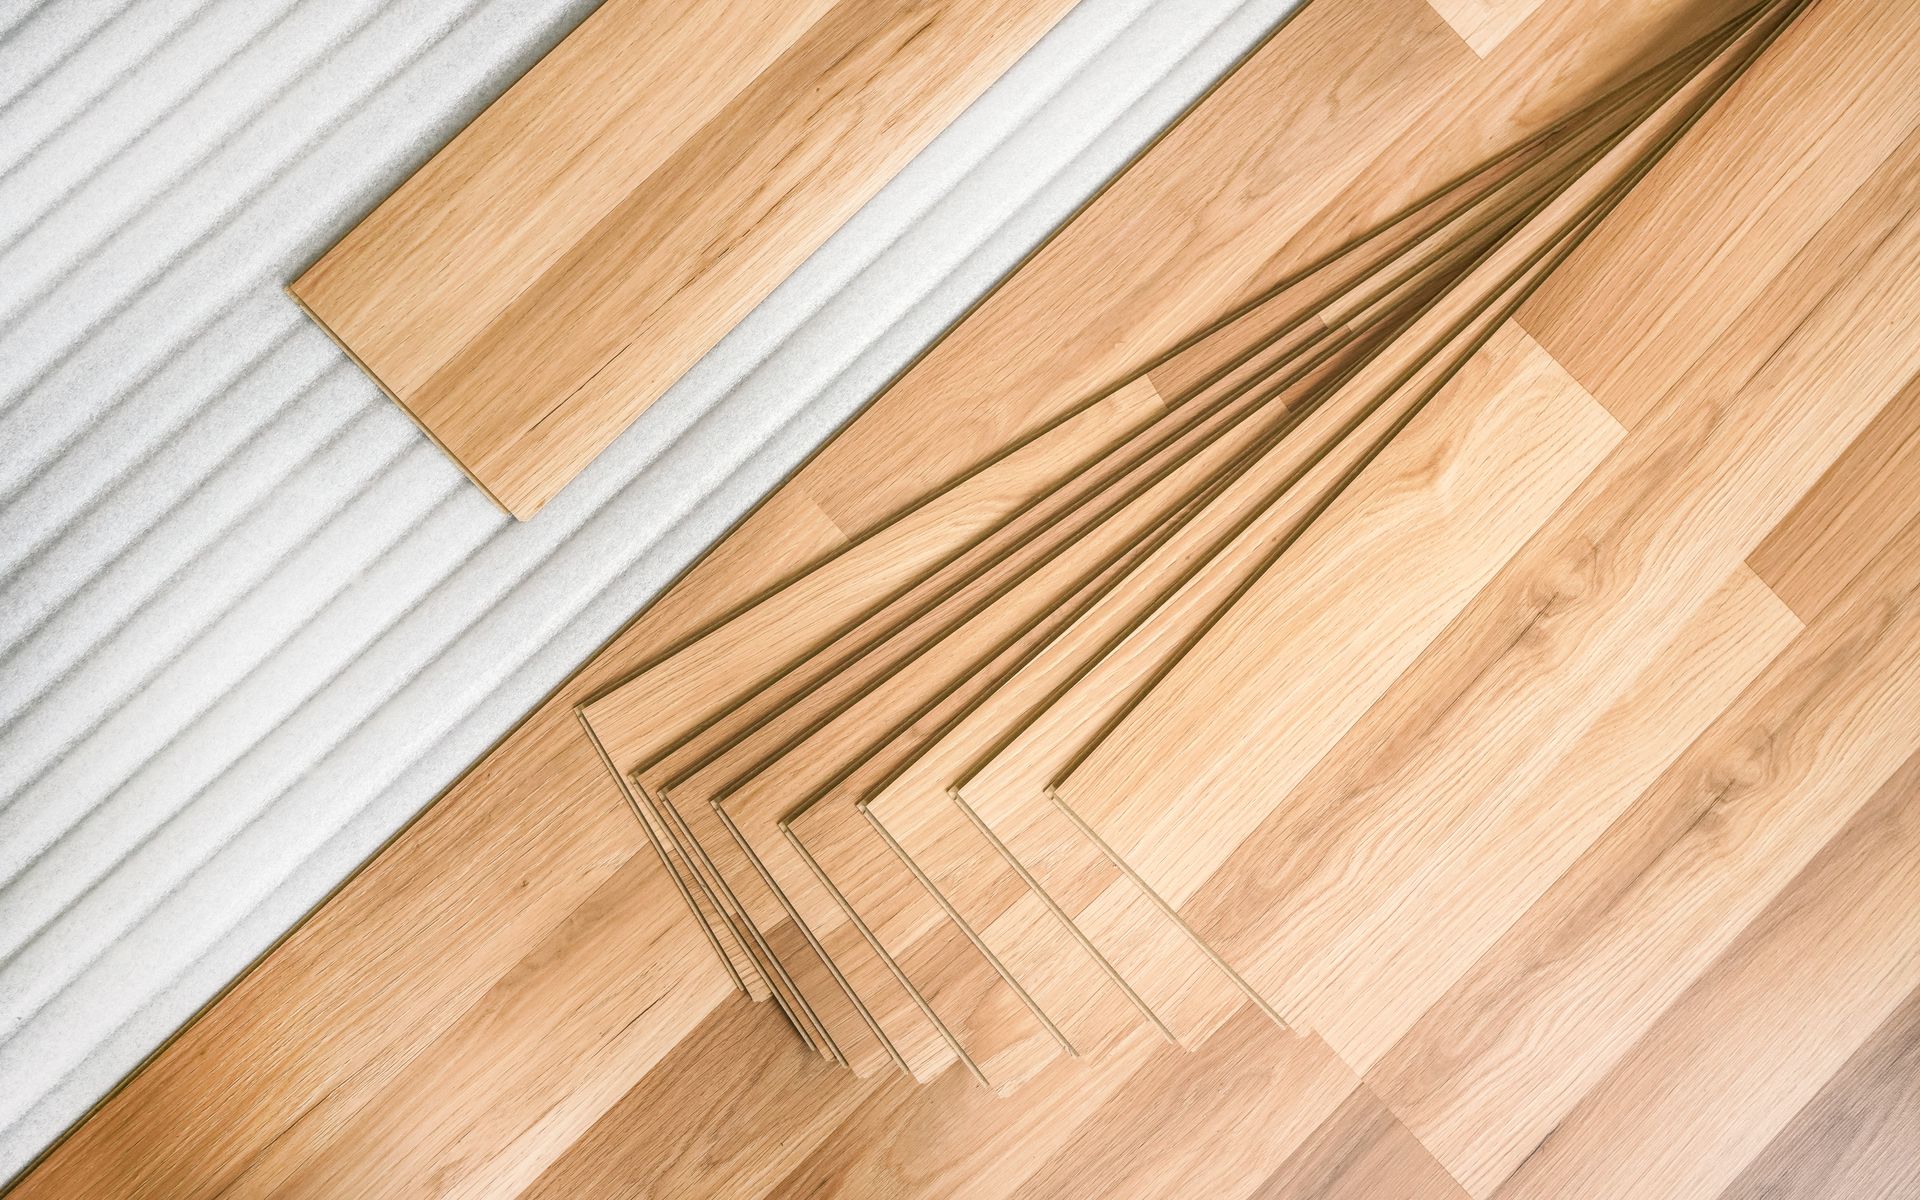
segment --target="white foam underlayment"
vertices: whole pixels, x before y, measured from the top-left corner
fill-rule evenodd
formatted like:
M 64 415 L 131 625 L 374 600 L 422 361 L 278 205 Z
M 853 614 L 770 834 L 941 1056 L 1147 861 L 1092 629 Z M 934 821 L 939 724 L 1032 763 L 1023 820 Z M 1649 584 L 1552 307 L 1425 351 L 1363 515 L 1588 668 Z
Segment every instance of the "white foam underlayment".
M 1276 23 L 1295 0 L 1085 0 L 530 524 L 505 519 L 285 297 L 283 287 L 592 9 L 581 0 L 0 0 L 0 1181 L 13 1175 L 429 801 Z

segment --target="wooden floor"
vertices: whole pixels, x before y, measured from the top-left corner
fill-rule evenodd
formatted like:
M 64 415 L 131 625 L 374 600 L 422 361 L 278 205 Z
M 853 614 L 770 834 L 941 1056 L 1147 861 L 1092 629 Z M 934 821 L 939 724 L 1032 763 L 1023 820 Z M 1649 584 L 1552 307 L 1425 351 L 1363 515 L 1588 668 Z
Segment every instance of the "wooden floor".
M 1655 49 L 1675 46 L 1744 6 L 1727 0 L 1317 0 L 18 1184 L 17 1196 L 789 1196 L 1896 1197 L 1920 1194 L 1920 279 L 1920 13 L 1904 0 L 1820 0 L 1503 331 L 1502 354 L 1552 385 L 1556 479 L 1514 483 L 1522 506 L 1470 494 L 1503 539 L 1496 571 L 1446 583 L 1447 607 L 1373 608 L 1278 578 L 1272 604 L 1314 601 L 1368 634 L 1374 673 L 1361 679 L 1328 641 L 1300 645 L 1285 680 L 1300 700 L 1260 726 L 1268 757 L 1212 776 L 1185 762 L 1088 759 L 1060 793 L 1236 969 L 1285 1024 L 1246 997 L 1189 1047 L 1136 1027 L 1090 1057 L 1050 1056 L 1007 1098 L 958 1069 L 858 1076 L 805 1047 L 773 1009 L 740 992 L 573 715 L 575 708 L 752 595 L 882 524 L 911 501 L 1114 381 L 1286 268 L 1579 102 Z M 1097 783 L 1126 775 L 1193 787 L 1235 821 L 1169 841 Z M 1155 853 L 1173 844 L 1214 846 L 1207 861 Z

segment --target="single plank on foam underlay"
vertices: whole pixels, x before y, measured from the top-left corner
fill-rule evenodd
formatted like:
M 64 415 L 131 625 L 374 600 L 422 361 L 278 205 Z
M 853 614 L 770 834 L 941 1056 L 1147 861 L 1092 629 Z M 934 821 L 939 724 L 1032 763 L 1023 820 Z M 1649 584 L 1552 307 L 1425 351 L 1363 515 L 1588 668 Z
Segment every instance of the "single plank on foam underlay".
M 1906 4 L 1817 3 L 1809 7 L 1673 152 L 1638 186 L 1616 214 L 1524 309 L 1517 319 L 1624 423 L 1634 425 L 1913 130 L 1920 117 L 1920 23 Z
M 1544 1141 L 1550 1146 L 1635 1058 L 1694 981 L 1708 978 L 1744 929 L 1920 746 L 1920 730 L 1903 717 L 1920 706 L 1920 522 L 1916 522 L 1811 625 L 1673 767 L 1626 812 L 1371 1072 L 1369 1083 L 1475 1194 L 1486 1194 L 1524 1164 L 1530 1178 Z M 1799 1021 L 1850 1007 L 1880 968 L 1840 974 L 1817 986 L 1795 968 L 1772 973 L 1772 988 L 1804 978 L 1812 990 L 1789 1001 Z M 1671 1146 L 1656 1155 L 1647 1145 L 1646 1166 L 1672 1167 Z M 1910 925 L 1904 931 L 1907 958 L 1919 944 Z M 1910 980 L 1885 1002 L 1888 1010 L 1915 982 Z M 1805 1080 L 1809 1096 L 1823 1075 Z M 1893 803 L 1912 809 L 1907 793 Z M 1589 1194 L 1623 1194 L 1602 1186 Z
M 350 237 L 293 285 L 293 293 L 489 493 L 516 517 L 529 518 L 1071 7 L 1069 0 L 840 0 L 836 3 L 667 6 L 625 0 L 562 43 L 561 62 L 508 93 L 508 114 L 445 149 L 419 183 L 373 213 L 366 234 Z
M 1821 1200 L 1837 1196 L 1891 1200 L 1920 1193 L 1920 991 L 1918 987 L 1806 1104 L 1721 1195 L 1723 1200 Z M 1920 758 L 1915 758 L 1887 788 L 1906 787 L 1910 796 L 1920 797 Z
M 1483 364 L 1444 391 L 1360 476 L 1056 790 L 1061 803 L 1170 905 L 1185 899 L 1188 879 L 1204 878 L 1265 815 L 1265 806 L 1292 786 L 1532 534 L 1618 441 L 1620 428 L 1528 339 L 1509 325 L 1475 357 Z
M 1556 1200 L 1569 1195 L 1714 1200 L 1844 1065 L 1920 981 L 1920 771 L 1908 769 L 1878 788 L 1860 779 L 1870 798 L 1821 851 L 1495 1193 L 1499 1200 Z M 1822 1196 L 1900 1195 L 1900 1176 L 1913 1177 L 1914 1164 L 1889 1163 L 1877 1170 L 1869 1160 L 1851 1188 L 1844 1168 L 1827 1181 Z M 1920 547 L 1909 537 L 1904 552 L 1914 556 Z

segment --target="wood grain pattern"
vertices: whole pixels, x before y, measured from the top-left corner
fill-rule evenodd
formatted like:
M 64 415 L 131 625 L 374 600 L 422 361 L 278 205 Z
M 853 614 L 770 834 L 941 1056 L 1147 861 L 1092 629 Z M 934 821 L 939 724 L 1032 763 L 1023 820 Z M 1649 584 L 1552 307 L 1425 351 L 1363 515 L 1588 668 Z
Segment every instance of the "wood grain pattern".
M 1705 118 L 1519 315 L 1518 321 L 1627 426 L 1636 424 L 1911 133 L 1920 114 L 1920 31 L 1900 6 L 1881 3 L 1815 4 Z
M 1258 1189 L 1257 1200 L 1466 1200 L 1467 1194 L 1366 1086 L 1357 1086 L 1333 1115 Z
M 1916 376 L 1882 411 L 1792 511 L 1749 556 L 1756 572 L 1805 620 L 1817 615 L 1920 509 L 1920 376 Z
M 1525 337 L 1509 327 L 1501 341 L 1482 352 L 1480 365 L 1423 415 L 1293 549 L 1058 789 L 1062 799 L 1169 902 L 1177 905 L 1266 814 L 1260 803 L 1286 791 L 1457 613 L 1617 442 L 1620 428 Z M 1364 608 L 1332 602 L 1351 588 L 1377 599 Z
M 1914 574 L 1920 563 L 1900 551 L 1850 588 L 1846 599 L 1813 624 L 1666 774 L 1636 802 L 1375 1069 L 1369 1082 L 1470 1190 L 1483 1195 L 1519 1167 L 1756 915 L 1910 754 L 1920 733 L 1888 717 L 1911 708 L 1920 685 L 1920 641 L 1915 638 Z
M 1920 1188 L 1920 991 L 1914 992 L 1774 1138 L 1721 1195 L 1726 1200 L 1774 1200 L 1838 1196 L 1891 1200 Z M 1914 760 L 1887 788 L 1906 787 L 1911 797 L 1920 786 L 1920 760 Z
M 1677 212 L 1751 212 L 1751 225 L 1638 217 L 1580 269 L 1592 282 L 1526 314 L 1541 346 L 1611 319 L 1633 336 L 1592 351 L 1591 370 L 1661 382 L 1651 396 L 1617 383 L 1600 397 L 1632 429 L 1565 506 L 1356 721 L 1300 797 L 1346 795 L 1384 776 L 1434 785 L 1433 802 L 1469 817 L 1391 882 L 1357 882 L 1376 843 L 1362 820 L 1328 832 L 1352 864 L 1350 920 L 1286 912 L 1276 927 L 1321 929 L 1299 1007 L 1328 1028 L 1282 1029 L 1243 1003 L 1183 1047 L 1143 1023 L 1105 1033 L 1098 1056 L 1049 1058 L 1020 1092 L 1003 1099 L 956 1070 L 859 1078 L 807 1051 L 769 1008 L 740 998 L 572 711 L 681 649 L 1149 361 L 1205 317 L 1409 197 L 1406 162 L 1462 165 L 1646 53 L 1724 18 L 1726 4 L 1546 0 L 1480 60 L 1430 7 L 1412 0 L 1322 0 L 1046 248 L 18 1185 L 18 1196 L 519 1195 L 929 1195 L 1218 1194 L 1459 1196 L 1442 1163 L 1475 1195 L 1900 1195 L 1910 1188 L 1910 1018 L 1916 989 L 1914 771 L 1916 521 L 1864 464 L 1905 462 L 1894 408 L 1915 377 L 1916 163 L 1885 41 L 1906 46 L 1900 5 L 1818 0 L 1779 57 L 1863 64 L 1856 72 L 1765 62 L 1831 122 L 1802 159 L 1767 160 L 1810 128 L 1755 91 L 1717 136 L 1749 150 L 1691 149 L 1661 194 L 1698 193 Z M 1717 279 L 1725 310 L 1664 268 L 1624 318 L 1607 311 L 1623 262 L 1667 252 Z M 1761 581 L 1845 572 L 1802 631 Z M 1494 741 L 1531 720 L 1531 699 L 1575 725 L 1541 751 Z M 1604 809 L 1605 831 L 1555 823 L 1555 804 Z M 1459 808 L 1455 781 L 1492 788 L 1486 809 Z M 1279 862 L 1310 859 L 1311 846 L 1264 842 Z M 1254 231 L 1296 230 L 1250 253 Z M 1724 263 L 1693 239 L 1726 240 Z
M 1799 623 L 1750 572 L 1740 567 L 1623 693 L 1593 697 L 1553 671 L 1552 641 L 1517 618 L 1496 583 L 1395 686 L 1186 907 L 1183 917 L 1292 1020 L 1320 1031 L 1356 1069 L 1368 1069 L 1514 923 L 1644 788 L 1651 784 L 1799 631 Z M 1538 690 L 1513 684 L 1458 694 L 1459 682 L 1502 675 L 1499 648 L 1517 648 L 1548 674 Z M 1552 766 L 1528 765 L 1510 747 L 1541 745 L 1532 705 L 1558 696 L 1538 714 L 1546 727 L 1565 728 L 1564 740 L 1540 747 Z M 1369 864 L 1364 873 L 1341 868 L 1354 860 Z
M 516 517 L 530 517 L 844 221 L 1068 8 L 1067 0 L 992 0 L 986 3 L 816 0 L 804 5 L 702 5 L 684 16 L 641 1 L 616 5 L 570 37 L 554 67 L 536 73 L 497 119 L 443 151 L 430 171 L 291 287 L 299 299 L 485 489 Z
M 1496 1195 L 1505 1198 L 1594 1194 L 1628 1197 L 1715 1197 L 1920 981 L 1920 914 L 1912 900 L 1920 891 L 1920 811 L 1914 777 L 1909 773 L 1874 793 L 1832 841 L 1521 1166 Z

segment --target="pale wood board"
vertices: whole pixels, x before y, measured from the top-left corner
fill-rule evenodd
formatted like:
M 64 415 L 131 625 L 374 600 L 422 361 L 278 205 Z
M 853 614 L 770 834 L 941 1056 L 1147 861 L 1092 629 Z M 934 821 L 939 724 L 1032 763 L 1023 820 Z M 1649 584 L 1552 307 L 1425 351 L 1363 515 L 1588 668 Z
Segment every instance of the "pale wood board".
M 477 124 L 290 287 L 295 296 L 483 488 L 515 517 L 530 518 L 1060 17 L 1071 0 L 851 0 L 685 6 L 613 0 L 501 101 L 502 112 Z
M 1913 992 L 1722 1193 L 1724 1200 L 1812 1200 L 1816 1197 L 1842 1196 L 1890 1200 L 1920 1191 L 1920 990 Z M 1915 759 L 1887 788 L 1906 787 L 1911 797 L 1920 786 L 1920 759 Z
M 1839 156 L 1775 169 L 1788 197 L 1725 229 L 1719 168 L 1698 165 L 1664 186 L 1702 207 L 1617 238 L 1602 296 L 1634 277 L 1617 266 L 1666 238 L 1721 237 L 1734 249 L 1691 259 L 1738 312 L 1692 301 L 1704 345 L 1671 331 L 1664 302 L 1638 303 L 1612 348 L 1630 355 L 1658 327 L 1664 348 L 1608 370 L 1649 385 L 1593 385 L 1638 447 L 1648 425 L 1666 425 L 1671 457 L 1614 477 L 1616 490 L 1720 498 L 1686 520 L 1727 521 L 1743 541 L 1650 655 L 1701 630 L 1710 677 L 1690 683 L 1679 659 L 1644 668 L 1561 762 L 1611 767 L 1605 739 L 1657 723 L 1631 696 L 1716 707 L 1791 624 L 1740 567 L 1749 555 L 1761 580 L 1847 574 L 1790 600 L 1810 626 L 1712 726 L 1376 1063 L 1365 1084 L 1401 1123 L 1388 1122 L 1325 1040 L 1239 1013 L 1193 1053 L 1136 1026 L 1094 1061 L 1055 1058 L 1014 1098 L 1000 1099 L 953 1070 L 924 1086 L 899 1073 L 864 1080 L 807 1052 L 769 1008 L 739 997 L 571 710 L 1107 385 L 1272 276 L 1231 252 L 1242 196 L 1227 188 L 1182 206 L 1182 169 L 1115 186 L 123 1089 L 19 1185 L 19 1196 L 385 1194 L 620 1196 L 642 1193 L 936 1195 L 1111 1191 L 1174 1195 L 1197 1168 L 1225 1194 L 1459 1197 L 1431 1165 L 1461 1163 L 1467 1194 L 1628 1195 L 1901 1195 L 1911 1096 L 1868 1086 L 1915 995 L 1913 760 L 1896 774 L 1913 707 L 1911 579 L 1920 555 L 1897 493 L 1864 505 L 1846 493 L 1876 486 L 1866 463 L 1903 461 L 1890 406 L 1912 384 L 1899 319 L 1915 302 L 1894 262 L 1910 249 L 1901 215 L 1916 209 L 1911 177 Z M 1394 1083 L 1485 1068 L 1475 1031 L 1502 1026 L 1503 976 L 1570 946 L 1564 967 L 1514 997 L 1559 1063 L 1550 1084 L 1470 1090 L 1496 1126 L 1558 1130 L 1517 1173 L 1474 1167 L 1442 1103 L 1429 1110 Z M 1725 8 L 1652 0 L 1600 17 L 1571 0 L 1545 0 L 1485 60 L 1532 47 L 1538 76 L 1499 79 L 1522 113 L 1587 77 L 1549 44 L 1645 45 L 1652 32 L 1703 27 Z M 1424 4 L 1318 0 L 1352 41 L 1264 77 L 1270 103 L 1312 108 L 1290 85 L 1339 75 L 1381 29 L 1432 29 L 1473 55 Z M 1323 127 L 1340 210 L 1303 219 L 1332 239 L 1407 200 L 1386 159 L 1341 158 L 1344 115 Z M 1480 83 L 1428 78 L 1436 60 L 1405 53 L 1405 79 L 1383 65 L 1380 87 L 1473 101 Z M 1830 43 L 1865 67 L 1818 76 L 1815 89 L 1883 78 L 1863 23 Z M 1260 158 L 1275 126 L 1239 117 L 1217 129 L 1217 159 Z M 1887 114 L 1800 98 L 1831 119 L 1818 156 Z M 1673 415 L 1667 394 L 1718 371 L 1740 395 L 1712 391 L 1689 422 Z M 1496 119 L 1460 142 L 1411 140 L 1459 163 L 1505 142 Z M 1552 869 L 1512 840 L 1488 882 L 1529 881 Z M 1599 300 L 1531 333 L 1546 347 L 1608 314 Z M 1808 19 L 1831 14 L 1906 15 L 1889 1 L 1819 0 Z M 1229 1087 L 1266 1097 L 1258 1136 L 1237 1126 L 1255 1106 L 1206 1104 Z M 1361 91 L 1349 113 L 1359 129 L 1390 111 Z M 1865 182 L 1831 196 L 1813 175 L 1829 169 Z M 1156 1111 L 1183 1123 L 1158 1140 L 1140 1122 Z M 1776 422 L 1794 391 L 1823 410 Z M 1665 296 L 1688 276 L 1649 264 Z M 1247 178 L 1287 181 L 1280 161 Z M 1804 201 L 1818 229 L 1786 219 Z M 1735 646 L 1744 611 L 1757 644 Z

